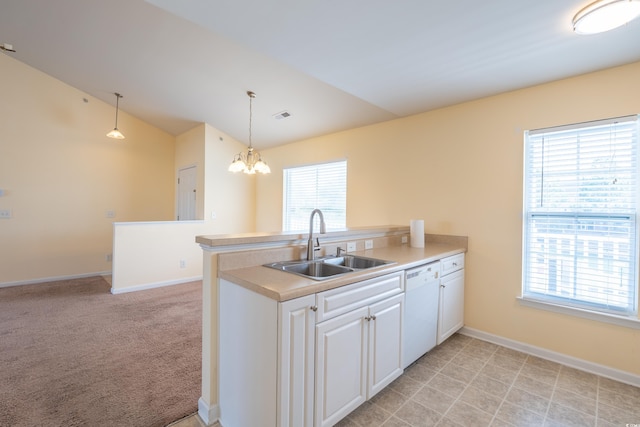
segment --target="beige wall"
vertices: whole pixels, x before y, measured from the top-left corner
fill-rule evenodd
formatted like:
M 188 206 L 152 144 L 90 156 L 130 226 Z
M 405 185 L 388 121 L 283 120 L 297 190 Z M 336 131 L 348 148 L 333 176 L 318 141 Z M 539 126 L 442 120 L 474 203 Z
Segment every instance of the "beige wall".
M 472 328 L 635 374 L 640 374 L 640 330 L 605 324 L 520 306 L 516 299 L 521 290 L 522 176 L 524 130 L 640 113 L 640 62 L 629 65 L 499 95 L 380 124 L 339 133 L 262 151 L 274 173 L 257 181 L 257 231 L 281 230 L 282 168 L 295 165 L 348 158 L 348 175 L 347 226 L 407 224 L 411 218 L 424 218 L 426 232 L 469 236 L 469 248 L 466 265 L 466 325 Z
M 6 192 L 0 199 L 0 209 L 12 209 L 13 219 L 0 219 L 0 284 L 27 282 L 45 278 L 73 276 L 111 270 L 111 263 L 106 261 L 106 255 L 112 253 L 113 221 L 135 221 L 172 220 L 174 210 L 174 137 L 120 111 L 118 126 L 127 138 L 119 142 L 104 136 L 114 126 L 115 108 L 5 55 L 0 55 L 0 75 L 4 83 L 0 97 L 0 188 Z M 114 210 L 115 218 L 106 218 L 106 210 Z M 126 95 L 120 105 L 126 105 Z
M 250 232 L 255 231 L 255 184 L 261 177 L 251 176 L 241 173 L 233 174 L 228 171 L 228 167 L 236 153 L 247 150 L 246 146 L 207 124 L 205 128 L 205 189 L 204 218 L 207 223 L 212 234 L 224 234 Z M 215 211 L 215 220 L 211 215 Z
M 196 192 L 196 214 L 195 219 L 204 220 L 204 196 L 205 170 L 204 166 L 205 152 L 205 131 L 206 125 L 202 123 L 190 130 L 176 137 L 175 152 L 175 167 L 176 171 L 175 188 L 176 197 L 175 202 L 176 209 L 174 215 L 174 219 L 177 218 L 178 194 L 178 186 L 177 181 L 179 170 L 190 167 L 195 166 L 197 175 Z

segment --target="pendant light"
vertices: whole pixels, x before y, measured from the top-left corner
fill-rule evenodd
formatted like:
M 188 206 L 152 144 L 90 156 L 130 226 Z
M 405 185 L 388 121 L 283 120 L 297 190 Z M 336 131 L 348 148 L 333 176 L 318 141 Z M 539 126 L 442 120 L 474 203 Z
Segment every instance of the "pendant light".
M 578 34 L 594 34 L 612 30 L 625 24 L 640 16 L 640 0 L 598 0 L 588 5 L 579 11 L 573 18 L 573 29 Z
M 119 99 L 123 97 L 122 95 L 118 93 L 113 93 L 116 97 L 116 108 L 115 125 L 114 129 L 109 132 L 106 136 L 110 138 L 117 139 L 125 139 L 125 137 L 118 129 L 117 125 L 118 117 L 119 103 Z
M 246 174 L 254 174 L 257 172 L 264 174 L 269 174 L 271 171 L 269 166 L 262 159 L 260 154 L 252 148 L 252 100 L 256 97 L 255 93 L 251 91 L 247 91 L 250 100 L 249 107 L 249 146 L 246 153 L 241 152 L 234 156 L 234 158 L 228 169 L 229 171 L 234 173 L 242 171 Z

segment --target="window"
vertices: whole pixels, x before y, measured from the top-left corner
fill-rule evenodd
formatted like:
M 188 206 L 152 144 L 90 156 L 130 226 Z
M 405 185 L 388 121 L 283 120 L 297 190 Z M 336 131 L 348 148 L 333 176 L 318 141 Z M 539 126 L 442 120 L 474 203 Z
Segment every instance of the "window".
M 575 125 L 525 132 L 523 251 L 523 298 L 571 306 L 589 310 L 624 315 L 637 315 L 638 289 L 638 237 L 637 218 L 639 201 L 638 117 L 633 116 Z
M 312 210 L 317 208 L 322 210 L 327 229 L 344 229 L 346 225 L 346 193 L 347 161 L 341 161 L 284 169 L 283 183 L 284 187 L 283 226 L 283 231 L 309 231 L 309 220 Z

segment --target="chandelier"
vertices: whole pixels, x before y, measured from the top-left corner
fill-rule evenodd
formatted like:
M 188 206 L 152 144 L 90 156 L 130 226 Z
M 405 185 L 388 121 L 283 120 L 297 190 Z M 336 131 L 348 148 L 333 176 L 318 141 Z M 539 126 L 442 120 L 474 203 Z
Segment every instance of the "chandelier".
M 271 171 L 269 166 L 262 159 L 260 154 L 252 148 L 252 100 L 256 97 L 255 93 L 251 91 L 247 91 L 250 100 L 249 109 L 249 146 L 247 152 L 241 152 L 234 156 L 234 158 L 228 169 L 229 171 L 234 173 L 242 171 L 247 174 L 254 174 L 257 172 L 264 174 L 269 174 Z

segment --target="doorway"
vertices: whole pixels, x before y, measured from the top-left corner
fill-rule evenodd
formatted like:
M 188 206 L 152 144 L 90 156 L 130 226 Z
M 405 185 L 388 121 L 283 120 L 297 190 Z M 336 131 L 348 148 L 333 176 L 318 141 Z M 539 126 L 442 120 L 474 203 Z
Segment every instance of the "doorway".
M 184 168 L 178 170 L 178 195 L 177 220 L 181 221 L 194 220 L 196 219 L 196 192 L 197 170 L 196 165 Z

